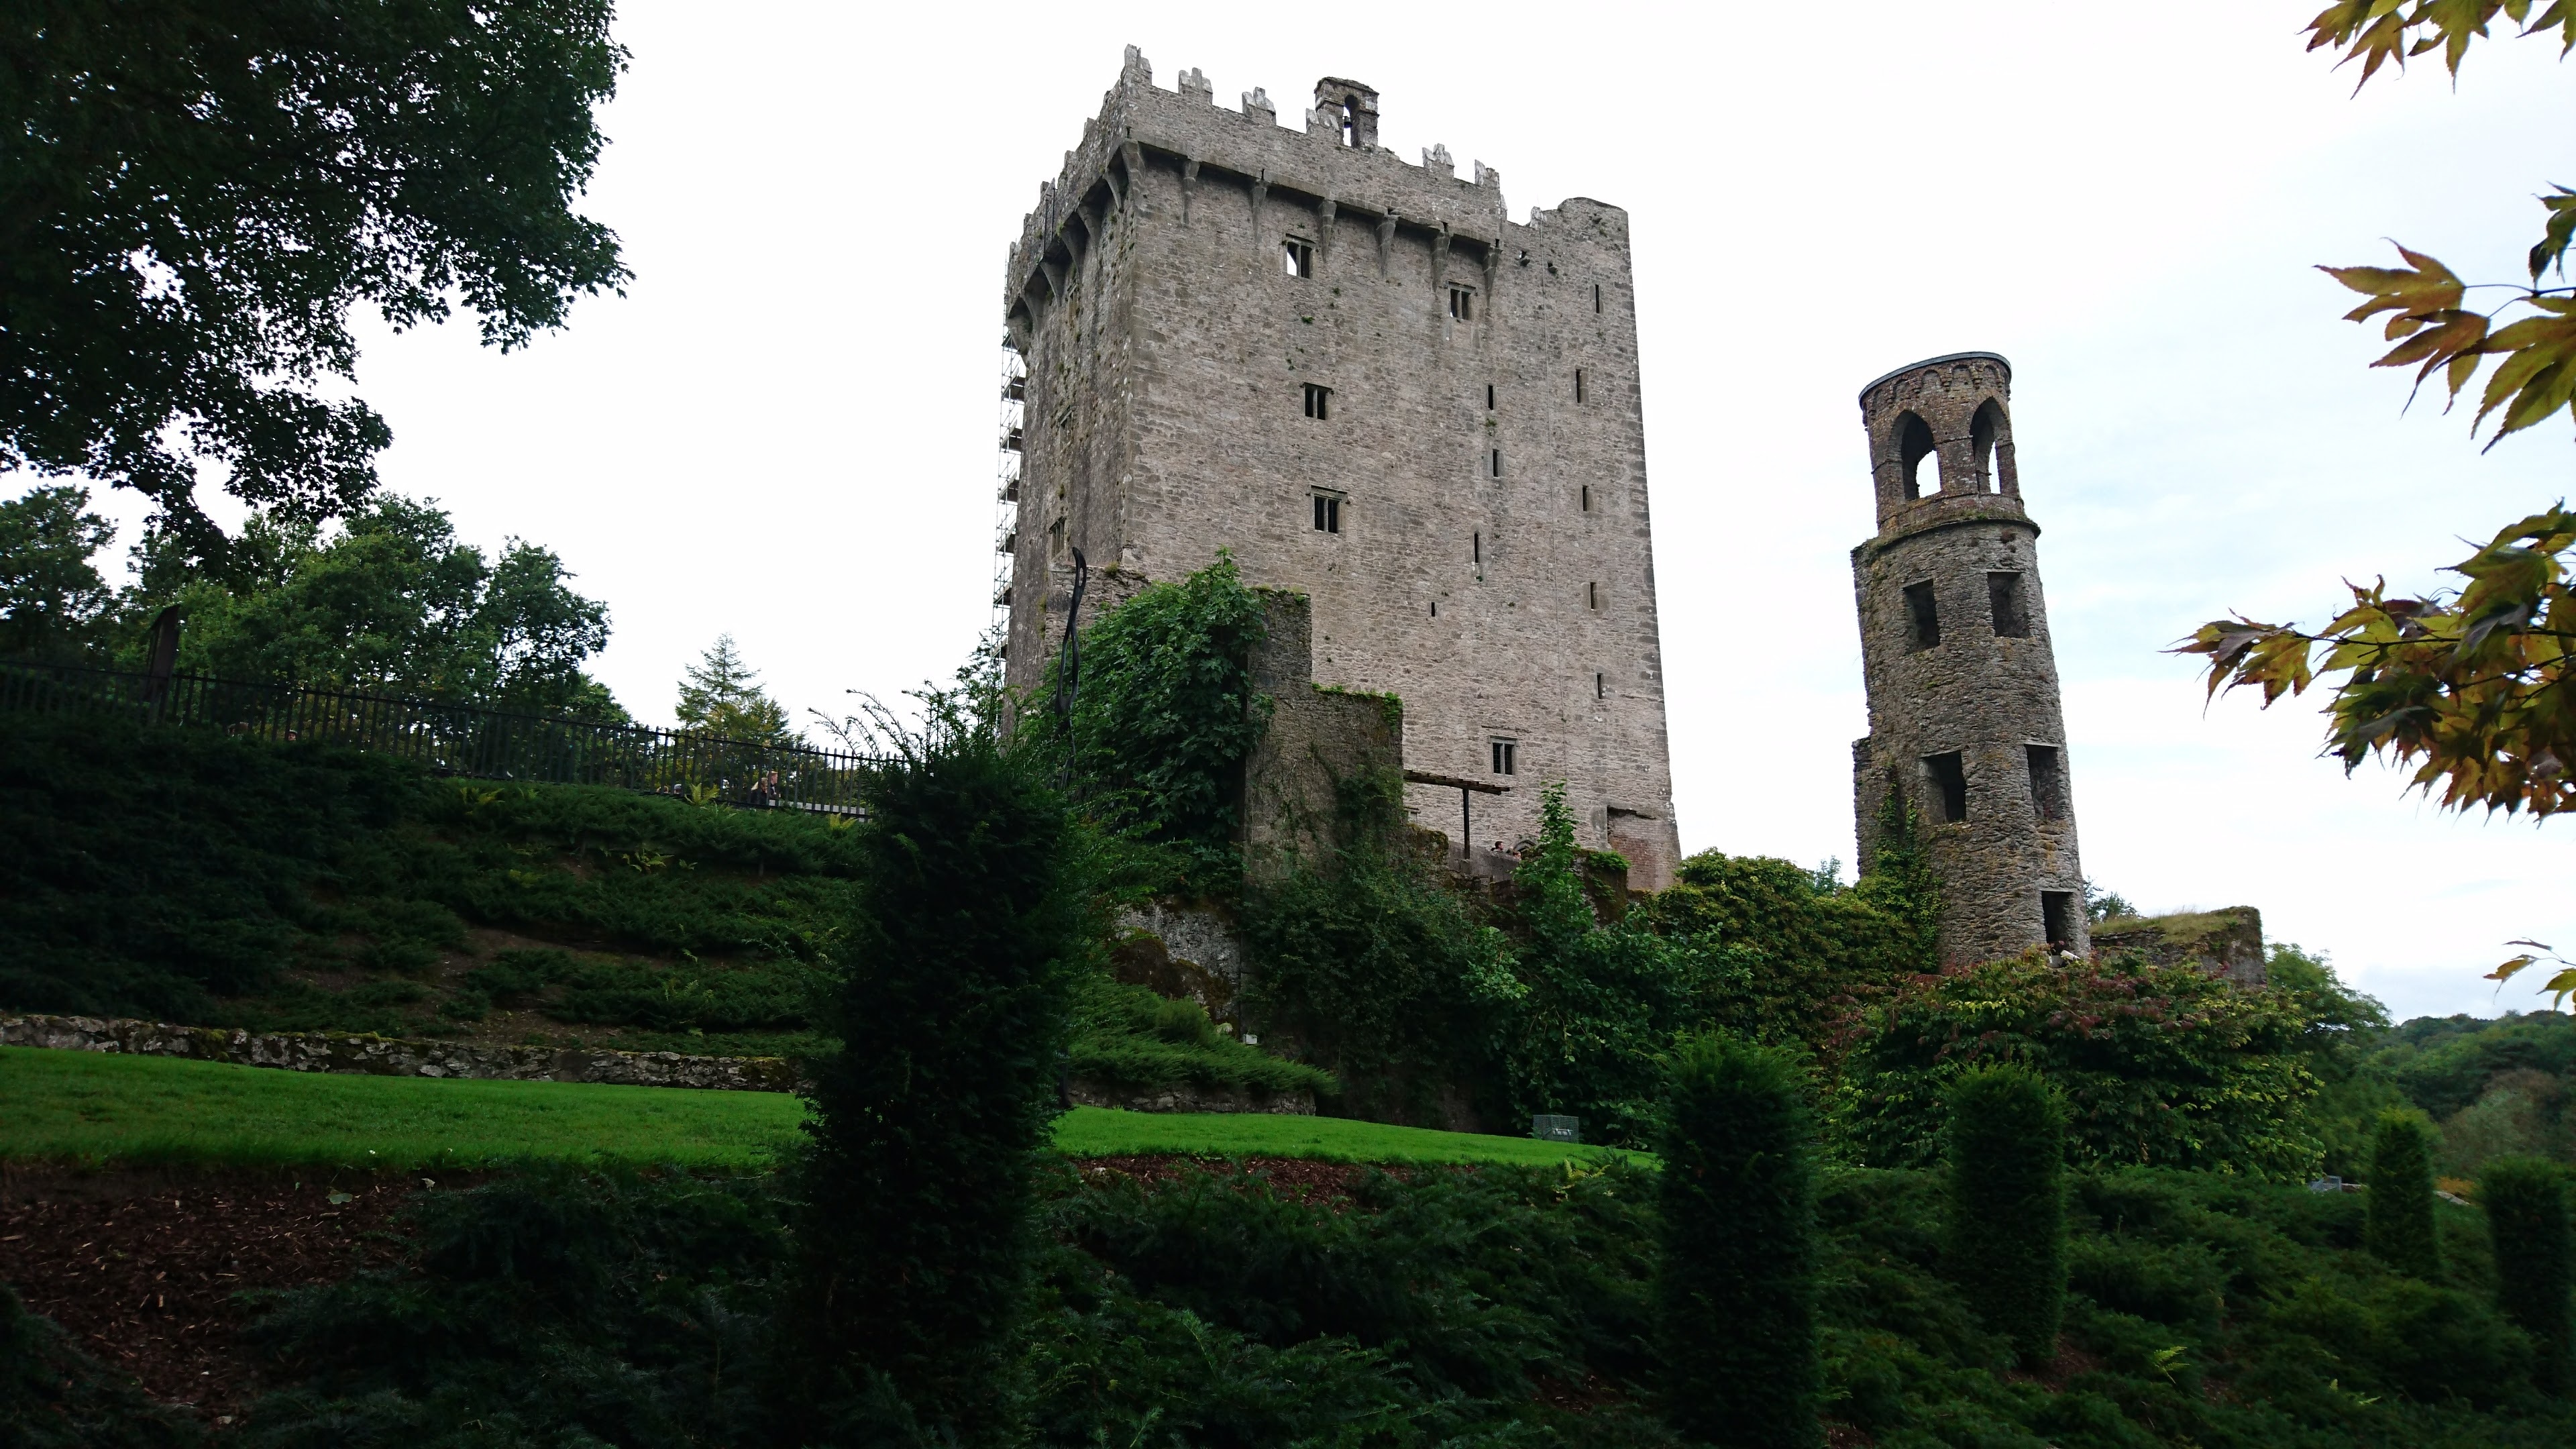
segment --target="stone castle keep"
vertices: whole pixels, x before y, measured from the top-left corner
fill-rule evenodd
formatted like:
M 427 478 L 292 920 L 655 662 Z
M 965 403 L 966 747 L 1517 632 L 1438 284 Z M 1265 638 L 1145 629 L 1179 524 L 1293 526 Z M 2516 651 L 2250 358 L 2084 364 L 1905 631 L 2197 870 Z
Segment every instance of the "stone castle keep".
M 1031 689 L 1064 633 L 1076 549 L 1092 567 L 1085 621 L 1152 581 L 1177 579 L 1230 550 L 1248 584 L 1290 589 L 1311 599 L 1311 674 L 1317 684 L 1399 696 L 1408 802 L 1419 824 L 1459 834 L 1462 792 L 1475 791 L 1472 845 L 1509 844 L 1535 831 L 1540 785 L 1563 779 L 1583 843 L 1625 853 L 1636 887 L 1661 888 L 1677 860 L 1650 536 L 1627 214 L 1580 197 L 1512 223 L 1496 173 L 1479 163 L 1461 178 L 1444 147 L 1411 164 L 1378 144 L 1379 96 L 1356 81 L 1322 80 L 1301 125 L 1283 126 L 1262 90 L 1223 110 L 1195 70 L 1164 91 L 1132 46 L 1119 79 L 1011 248 L 1003 302 L 1009 344 L 1025 362 L 1007 530 L 1008 680 Z
M 2039 945 L 2084 955 L 2090 948 L 2058 681 L 2036 561 L 2037 528 L 2022 506 L 2009 407 L 2010 364 L 1995 353 L 1960 353 L 1909 365 L 1874 381 L 1859 394 L 1876 494 L 1877 536 L 1852 551 L 1871 733 L 1854 744 L 1856 809 L 1864 870 L 1878 842 L 1880 814 L 1892 794 L 1918 812 L 1943 897 L 1942 954 L 1954 963 L 2010 956 Z

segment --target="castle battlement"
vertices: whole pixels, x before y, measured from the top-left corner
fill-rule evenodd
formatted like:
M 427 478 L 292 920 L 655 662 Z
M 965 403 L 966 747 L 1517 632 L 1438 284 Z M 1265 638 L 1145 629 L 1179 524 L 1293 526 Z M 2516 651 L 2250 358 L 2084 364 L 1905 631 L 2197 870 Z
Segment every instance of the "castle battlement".
M 1376 143 L 1376 92 L 1334 77 L 1319 83 L 1319 99 L 1339 102 L 1306 109 L 1302 130 L 1279 124 L 1276 106 L 1261 88 L 1245 93 L 1238 109 L 1215 105 L 1212 86 L 1196 70 L 1183 71 L 1176 91 L 1153 86 L 1151 67 L 1132 45 L 1124 69 L 1055 179 L 1041 184 L 1039 200 L 1009 253 L 1005 292 L 1013 301 L 1060 282 L 1063 271 L 1096 230 L 1096 219 L 1123 202 L 1124 187 L 1149 158 L 1181 168 L 1188 206 L 1224 190 L 1252 204 L 1331 215 L 1381 229 L 1381 248 L 1398 236 L 1436 240 L 1480 270 L 1494 271 L 1524 248 L 1515 235 L 1569 224 L 1569 215 L 1626 232 L 1625 211 L 1587 198 L 1572 198 L 1553 210 L 1534 208 L 1526 225 L 1509 221 L 1498 170 L 1474 160 L 1469 177 L 1459 177 L 1445 145 L 1427 149 L 1419 165 Z M 1366 125 L 1350 125 L 1356 111 Z

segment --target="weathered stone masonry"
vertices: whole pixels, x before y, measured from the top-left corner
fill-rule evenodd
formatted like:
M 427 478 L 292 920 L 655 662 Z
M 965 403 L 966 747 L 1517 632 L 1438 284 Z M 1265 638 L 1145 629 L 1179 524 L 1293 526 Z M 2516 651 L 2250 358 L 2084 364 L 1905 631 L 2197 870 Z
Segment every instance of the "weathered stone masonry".
M 1195 71 L 1165 92 L 1132 47 L 1124 71 L 1012 249 L 1004 296 L 1009 339 L 1028 364 L 1006 664 L 1013 685 L 1031 688 L 1064 626 L 1074 548 L 1094 567 L 1086 613 L 1232 553 L 1248 581 L 1310 596 L 1316 682 L 1401 697 L 1407 769 L 1510 785 L 1477 806 L 1477 836 L 1509 842 L 1535 829 L 1539 784 L 1563 778 L 1585 842 L 1628 854 L 1640 886 L 1661 886 L 1677 857 L 1654 594 L 1627 219 L 1621 209 L 1578 198 L 1517 225 L 1506 216 L 1498 174 L 1478 163 L 1463 180 L 1440 148 L 1413 166 L 1376 144 L 1377 95 L 1352 81 L 1323 81 L 1302 129 L 1284 128 L 1261 91 L 1225 111 Z M 1416 784 L 1409 802 L 1423 825 L 1454 829 L 1456 791 Z M 1511 774 L 1499 773 L 1495 742 L 1512 742 Z
M 1992 353 L 1964 353 L 1910 365 L 1872 382 L 1860 395 L 1876 493 L 1878 536 L 1852 551 L 1871 731 L 1854 746 L 1856 811 L 1864 869 L 1875 851 L 1881 807 L 1893 790 L 1918 810 L 1927 829 L 1930 861 L 1943 892 L 1942 952 L 1952 962 L 1992 960 L 2044 944 L 2081 954 L 2089 947 L 2059 688 L 2036 561 L 2037 526 L 2024 513 L 2013 451 L 2008 362 Z

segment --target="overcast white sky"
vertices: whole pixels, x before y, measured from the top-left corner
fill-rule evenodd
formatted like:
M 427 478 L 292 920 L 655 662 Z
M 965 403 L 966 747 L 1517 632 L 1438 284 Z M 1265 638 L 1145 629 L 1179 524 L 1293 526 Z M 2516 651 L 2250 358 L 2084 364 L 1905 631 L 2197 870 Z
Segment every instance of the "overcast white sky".
M 667 719 L 682 664 L 728 630 L 792 709 L 947 675 L 989 619 L 997 350 L 1004 251 L 1135 42 L 1163 85 L 1198 65 L 1225 103 L 1261 84 L 1292 121 L 1318 75 L 1356 76 L 1384 92 L 1384 139 L 1407 157 L 1435 141 L 1500 169 L 1515 215 L 1585 194 L 1633 213 L 1666 673 L 1683 844 L 1812 862 L 1853 855 L 1847 742 L 1866 731 L 1847 554 L 1874 526 L 1855 391 L 1887 368 L 1951 350 L 1999 350 L 2016 365 L 2015 430 L 2066 689 L 2071 765 L 2088 873 L 2150 910 L 2255 903 L 2273 936 L 2318 948 L 2402 1014 L 2498 1009 L 2480 975 L 2517 935 L 2576 943 L 2570 829 L 2444 817 L 2374 769 L 2344 780 L 2306 703 L 2261 714 L 2242 696 L 2203 712 L 2192 666 L 2158 651 L 2225 609 L 2316 622 L 2334 610 L 2344 574 L 2420 587 L 2495 528 L 2568 493 L 2570 430 L 2561 423 L 2479 455 L 2461 417 L 2406 398 L 2318 262 L 2380 261 L 2395 235 L 2476 277 L 2510 280 L 2539 226 L 2533 191 L 2566 179 L 2576 77 L 2542 40 L 2480 49 L 2456 96 L 2431 66 L 2352 99 L 2352 77 L 2300 49 L 2309 0 L 2156 11 L 2058 3 L 1854 4 L 1769 22 L 1752 6 L 1381 5 L 1305 14 L 1248 5 L 690 5 L 628 2 L 617 32 L 633 52 L 588 210 L 621 233 L 636 283 L 515 356 L 479 349 L 469 324 L 368 340 L 359 389 L 393 424 L 388 483 L 447 503 L 468 540 L 522 536 L 555 547 L 613 612 L 616 638 L 598 670 L 639 717 Z

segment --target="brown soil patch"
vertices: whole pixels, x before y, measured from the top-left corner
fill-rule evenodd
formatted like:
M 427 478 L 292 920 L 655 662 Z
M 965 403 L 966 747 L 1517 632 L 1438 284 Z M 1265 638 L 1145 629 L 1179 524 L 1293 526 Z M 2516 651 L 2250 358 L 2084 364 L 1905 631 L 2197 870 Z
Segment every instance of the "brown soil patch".
M 238 1339 L 246 1315 L 234 1295 L 245 1289 L 274 1289 L 335 1280 L 394 1255 L 387 1221 L 422 1181 L 349 1172 L 127 1170 L 101 1171 L 0 1164 L 0 1280 L 13 1286 L 31 1310 L 55 1320 L 87 1353 L 130 1374 L 151 1397 L 221 1419 L 235 1414 L 261 1391 L 252 1359 Z

